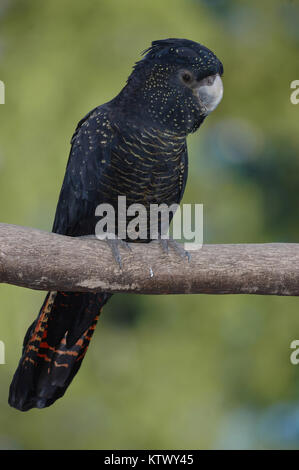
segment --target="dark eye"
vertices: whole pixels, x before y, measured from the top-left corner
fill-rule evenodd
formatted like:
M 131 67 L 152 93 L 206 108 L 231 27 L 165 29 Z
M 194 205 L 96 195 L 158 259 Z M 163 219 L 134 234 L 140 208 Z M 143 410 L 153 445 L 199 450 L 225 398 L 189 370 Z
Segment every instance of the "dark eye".
M 190 73 L 188 72 L 184 72 L 182 75 L 182 80 L 186 83 L 190 83 L 192 79 L 192 77 Z

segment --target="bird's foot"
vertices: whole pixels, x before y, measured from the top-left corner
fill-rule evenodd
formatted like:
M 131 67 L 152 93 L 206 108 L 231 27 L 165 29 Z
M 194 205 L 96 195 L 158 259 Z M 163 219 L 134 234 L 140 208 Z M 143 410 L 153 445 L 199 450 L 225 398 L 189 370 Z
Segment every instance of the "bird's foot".
M 96 240 L 106 241 L 108 245 L 111 249 L 114 259 L 118 265 L 121 270 L 122 268 L 122 258 L 119 249 L 119 247 L 127 248 L 126 249 L 131 252 L 132 250 L 129 244 L 123 240 L 119 238 L 116 238 L 114 234 L 109 234 L 109 232 L 105 238 L 98 238 L 97 236 L 93 235 L 85 235 L 80 237 L 80 238 Z
M 119 238 L 111 238 L 107 237 L 106 240 L 108 244 L 111 249 L 113 256 L 118 265 L 121 270 L 122 268 L 122 258 L 119 249 L 121 246 L 129 251 L 133 251 L 132 250 L 129 244 L 123 240 Z
M 187 258 L 189 263 L 191 259 L 191 254 L 187 251 L 184 248 L 183 244 L 176 242 L 174 239 L 170 238 L 165 239 L 161 238 L 158 239 L 164 253 L 169 254 L 169 249 L 171 248 L 172 249 L 183 259 Z

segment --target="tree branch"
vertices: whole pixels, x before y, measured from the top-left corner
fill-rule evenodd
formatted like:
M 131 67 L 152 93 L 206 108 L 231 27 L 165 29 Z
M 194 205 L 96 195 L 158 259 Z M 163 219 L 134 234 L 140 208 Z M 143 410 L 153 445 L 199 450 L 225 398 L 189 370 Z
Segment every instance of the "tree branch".
M 191 261 L 183 260 L 173 252 L 166 256 L 156 242 L 148 244 L 131 244 L 132 252 L 122 249 L 123 269 L 119 269 L 106 243 L 101 241 L 68 237 L 29 228 L 12 225 L 0 224 L 0 282 L 41 290 L 82 291 L 96 292 L 96 291 L 153 294 L 189 294 L 193 293 L 224 294 L 263 294 L 293 296 L 299 296 L 299 244 L 247 244 L 225 245 L 204 245 L 201 250 L 191 252 Z

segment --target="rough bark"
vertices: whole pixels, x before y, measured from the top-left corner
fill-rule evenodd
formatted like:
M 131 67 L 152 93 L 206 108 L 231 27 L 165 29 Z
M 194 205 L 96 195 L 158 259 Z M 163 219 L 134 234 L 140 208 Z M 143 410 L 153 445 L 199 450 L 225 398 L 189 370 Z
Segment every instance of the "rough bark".
M 126 292 L 148 294 L 194 294 L 198 293 L 217 294 L 259 294 L 295 296 L 299 295 L 299 244 L 282 243 L 278 244 L 260 244 L 204 245 L 201 250 L 191 252 L 191 261 L 183 260 L 174 252 L 164 254 L 157 242 L 146 244 L 131 244 L 132 252 L 120 247 L 123 263 L 123 269 L 118 267 L 106 242 L 96 240 L 72 238 L 29 228 L 12 225 L 0 224 L 0 282 L 41 290 Z

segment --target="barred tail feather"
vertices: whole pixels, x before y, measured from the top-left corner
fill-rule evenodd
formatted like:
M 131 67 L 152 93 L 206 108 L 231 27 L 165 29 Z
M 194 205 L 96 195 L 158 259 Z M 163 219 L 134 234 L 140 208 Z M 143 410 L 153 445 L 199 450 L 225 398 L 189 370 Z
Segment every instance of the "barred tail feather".
M 22 411 L 26 411 L 32 408 L 42 408 L 50 406 L 59 398 L 63 396 L 66 390 L 79 369 L 87 350 L 98 320 L 101 309 L 110 296 L 106 294 L 100 294 L 49 292 L 40 311 L 38 318 L 29 329 L 24 340 L 23 354 L 10 386 L 9 401 L 10 405 Z

